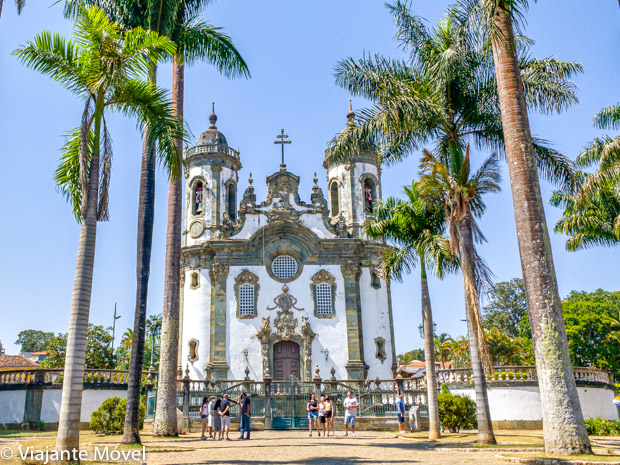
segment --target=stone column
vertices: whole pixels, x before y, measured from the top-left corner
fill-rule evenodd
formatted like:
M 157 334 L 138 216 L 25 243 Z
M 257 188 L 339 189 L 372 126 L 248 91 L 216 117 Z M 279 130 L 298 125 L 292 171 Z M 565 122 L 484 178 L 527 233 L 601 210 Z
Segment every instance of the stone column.
M 182 368 L 183 334 L 183 326 L 184 322 L 183 318 L 184 302 L 184 297 L 185 275 L 187 271 L 186 267 L 182 267 L 180 275 L 180 291 L 179 314 L 179 327 L 178 348 L 177 371 L 177 376 L 180 378 L 182 375 Z
M 214 263 L 210 271 L 211 290 L 210 360 L 208 367 L 211 374 L 211 379 L 218 380 L 227 379 L 228 367 L 226 360 L 226 349 L 227 345 L 226 336 L 226 322 L 227 318 L 226 309 L 226 283 L 229 272 L 229 265 L 222 263 Z
M 363 340 L 361 312 L 361 305 L 359 280 L 361 273 L 360 267 L 351 261 L 346 261 L 341 267 L 341 271 L 344 279 L 345 287 L 345 298 L 348 348 L 348 361 L 346 367 L 349 379 L 356 379 L 360 380 L 365 378 L 365 370 Z

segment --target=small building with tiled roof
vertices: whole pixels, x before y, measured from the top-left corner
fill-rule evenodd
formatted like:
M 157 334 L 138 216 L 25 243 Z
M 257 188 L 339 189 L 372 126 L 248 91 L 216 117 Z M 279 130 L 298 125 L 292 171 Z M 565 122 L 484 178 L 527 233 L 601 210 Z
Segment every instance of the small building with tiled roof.
M 0 371 L 4 371 L 23 368 L 38 368 L 41 366 L 39 364 L 26 358 L 21 355 L 0 355 Z

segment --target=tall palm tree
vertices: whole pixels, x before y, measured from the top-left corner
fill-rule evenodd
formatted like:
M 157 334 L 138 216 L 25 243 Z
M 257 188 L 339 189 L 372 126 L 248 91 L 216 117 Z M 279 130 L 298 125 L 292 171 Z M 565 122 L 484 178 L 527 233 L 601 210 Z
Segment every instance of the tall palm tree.
M 520 254 L 532 333 L 541 399 L 545 449 L 547 453 L 578 454 L 592 451 L 581 410 L 571 363 L 557 282 L 537 171 L 535 150 L 528 117 L 528 104 L 519 63 L 521 58 L 515 29 L 528 5 L 528 0 L 461 0 L 467 15 L 476 19 L 474 28 L 483 32 L 485 41 L 489 41 L 492 48 L 511 185 Z
M 20 15 L 25 5 L 25 0 L 15 0 L 15 3 L 17 10 L 18 15 Z M 0 0 L 0 16 L 1 18 L 2 9 L 4 0 Z
M 415 265 L 419 266 L 421 279 L 421 301 L 424 336 L 424 349 L 426 370 L 429 424 L 429 439 L 436 439 L 440 437 L 440 428 L 437 395 L 432 311 L 427 279 L 427 269 L 440 278 L 456 268 L 456 260 L 450 252 L 447 240 L 443 235 L 445 227 L 442 208 L 429 207 L 420 199 L 420 184 L 415 182 L 410 186 L 404 186 L 405 200 L 390 198 L 383 204 L 379 205 L 373 218 L 369 220 L 365 227 L 366 234 L 371 238 L 389 240 L 397 246 L 385 254 L 381 270 L 386 279 L 402 280 L 403 275 L 409 273 Z
M 98 4 L 112 18 L 128 28 L 139 26 L 155 31 L 172 39 L 177 45 L 176 53 L 167 57 L 173 61 L 173 101 L 176 114 L 183 119 L 184 64 L 206 59 L 224 75 L 230 77 L 249 75 L 247 66 L 233 44 L 231 39 L 219 29 L 201 20 L 199 16 L 200 11 L 211 0 L 172 0 L 165 2 L 143 2 L 139 0 L 67 0 L 66 13 L 70 15 L 78 3 Z M 157 435 L 176 436 L 176 376 L 178 351 L 181 237 L 182 231 L 182 192 L 181 167 L 175 171 L 170 173 L 169 184 L 169 203 L 168 216 L 162 340 L 164 352 L 160 365 L 156 414 L 154 428 Z M 134 325 L 134 349 L 131 356 L 127 407 L 123 443 L 139 443 L 139 408 L 140 386 L 145 337 L 145 325 L 152 239 L 153 232 L 155 167 L 150 140 L 145 133 L 141 174 L 138 222 L 138 259 L 136 305 Z M 182 139 L 177 141 L 177 149 L 182 150 Z M 155 83 L 156 75 L 154 70 L 150 78 Z
M 454 254 L 458 254 L 464 286 L 470 356 L 471 367 L 476 397 L 478 424 L 478 442 L 482 444 L 494 444 L 495 439 L 492 427 L 487 392 L 485 370 L 489 375 L 493 370 L 493 363 L 484 335 L 480 310 L 479 288 L 490 282 L 490 272 L 483 261 L 477 254 L 474 243 L 475 238 L 482 242 L 484 238 L 474 218 L 480 217 L 486 209 L 482 196 L 488 193 L 498 192 L 501 179 L 497 157 L 491 156 L 486 159 L 475 174 L 470 172 L 469 145 L 464 156 L 457 150 L 453 152 L 445 165 L 426 149 L 420 165 L 422 193 L 428 202 L 432 202 L 445 209 L 445 216 L 448 226 L 451 248 Z
M 29 67 L 49 75 L 85 102 L 81 126 L 69 132 L 69 141 L 65 144 L 56 179 L 62 192 L 71 203 L 81 227 L 68 334 L 63 390 L 57 440 L 57 447 L 62 450 L 78 449 L 83 377 L 95 249 L 97 221 L 108 219 L 108 188 L 111 164 L 111 142 L 105 120 L 105 112 L 115 110 L 137 118 L 141 129 L 148 125 L 152 137 L 157 143 L 157 154 L 168 167 L 180 164 L 180 155 L 171 139 L 183 135 L 164 92 L 152 84 L 141 80 L 151 68 L 152 61 L 174 52 L 175 47 L 172 41 L 155 33 L 138 28 L 126 30 L 108 19 L 103 11 L 95 7 L 86 8 L 80 7 L 77 12 L 74 41 L 66 41 L 62 36 L 45 31 L 14 54 Z
M 162 336 L 157 394 L 157 402 L 153 430 L 156 436 L 177 436 L 177 379 L 179 326 L 180 268 L 182 228 L 182 178 L 178 176 L 169 182 L 168 214 Z M 172 23 L 169 37 L 179 46 L 173 58 L 173 73 L 172 86 L 174 107 L 179 117 L 183 119 L 184 81 L 184 66 L 198 61 L 206 61 L 214 65 L 219 72 L 227 77 L 249 76 L 249 70 L 243 58 L 233 44 L 232 40 L 218 28 L 214 27 L 200 19 L 197 12 L 209 0 L 185 0 L 180 3 L 176 22 Z M 178 149 L 182 151 L 182 140 L 178 139 Z
M 434 152 L 443 164 L 458 163 L 469 143 L 480 149 L 491 148 L 504 155 L 503 129 L 496 83 L 493 58 L 486 48 L 469 39 L 470 34 L 464 26 L 468 23 L 456 9 L 448 10 L 446 17 L 430 30 L 420 18 L 410 13 L 405 3 L 398 1 L 390 8 L 397 27 L 396 41 L 408 54 L 407 60 L 397 60 L 379 56 L 343 60 L 336 66 L 336 83 L 353 93 L 373 101 L 374 106 L 361 112 L 357 129 L 342 133 L 328 148 L 326 155 L 334 161 L 343 160 L 362 145 L 372 142 L 381 148 L 382 161 L 388 164 L 395 163 L 431 141 L 435 144 Z M 562 110 L 577 102 L 571 77 L 583 69 L 579 63 L 564 62 L 554 59 L 536 59 L 527 55 L 531 43 L 524 39 L 518 44 L 525 55 L 518 64 L 529 108 L 549 113 Z M 554 151 L 541 140 L 534 143 L 535 161 L 544 176 L 563 185 L 571 185 L 574 179 L 574 170 L 569 159 Z M 472 330 L 485 361 L 490 365 L 481 326 Z M 473 302 L 475 294 L 466 294 L 468 306 L 475 309 L 480 306 Z M 480 442 L 493 441 L 491 434 L 481 433 Z M 478 325 L 479 313 L 471 323 Z M 489 418 L 478 425 L 491 424 Z M 470 351 L 477 348 L 470 343 Z

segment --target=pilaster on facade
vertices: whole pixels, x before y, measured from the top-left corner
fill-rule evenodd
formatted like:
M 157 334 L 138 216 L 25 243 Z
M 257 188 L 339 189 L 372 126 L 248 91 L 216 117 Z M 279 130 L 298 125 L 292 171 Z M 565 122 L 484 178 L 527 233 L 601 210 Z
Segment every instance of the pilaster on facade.
M 344 368 L 346 368 L 350 379 L 364 379 L 366 372 L 366 366 L 364 362 L 364 350 L 363 343 L 361 303 L 360 294 L 360 285 L 359 281 L 361 274 L 361 270 L 360 266 L 351 261 L 346 261 L 341 267 L 341 271 L 344 279 L 346 316 L 348 351 L 348 361 Z
M 228 367 L 226 360 L 226 350 L 227 346 L 226 335 L 226 283 L 229 272 L 229 267 L 227 264 L 218 262 L 213 264 L 209 272 L 211 280 L 211 334 L 210 360 L 208 366 L 211 379 L 227 379 Z
M 212 176 L 212 219 L 212 226 L 220 226 L 221 222 L 221 214 L 220 216 L 221 203 L 220 199 L 221 193 L 221 176 L 222 168 L 219 166 L 211 166 Z

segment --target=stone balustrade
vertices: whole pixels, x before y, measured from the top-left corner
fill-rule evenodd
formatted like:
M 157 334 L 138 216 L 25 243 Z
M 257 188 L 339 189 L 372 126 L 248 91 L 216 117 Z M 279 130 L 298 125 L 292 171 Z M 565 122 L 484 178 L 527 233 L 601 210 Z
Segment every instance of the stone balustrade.
M 64 369 L 50 369 L 36 368 L 34 369 L 17 369 L 4 371 L 0 371 L 0 389 L 10 386 L 15 387 L 19 385 L 43 385 L 47 386 L 62 385 Z M 129 374 L 128 370 L 88 369 L 84 373 L 84 384 L 91 386 L 111 387 L 118 386 L 123 386 L 127 384 Z M 144 372 L 143 375 L 148 376 L 149 372 Z

